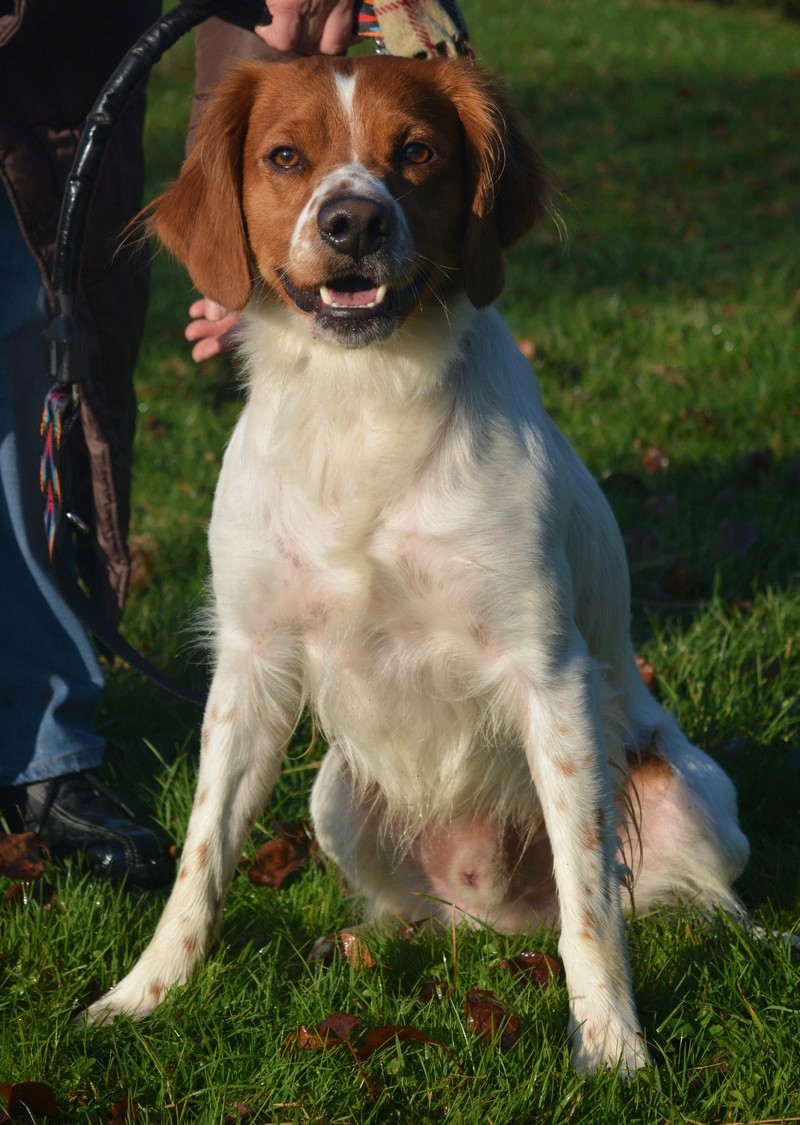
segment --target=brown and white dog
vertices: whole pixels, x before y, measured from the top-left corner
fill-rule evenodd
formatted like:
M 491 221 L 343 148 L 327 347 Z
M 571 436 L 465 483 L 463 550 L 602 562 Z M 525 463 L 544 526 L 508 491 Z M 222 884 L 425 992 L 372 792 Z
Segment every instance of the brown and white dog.
M 87 1011 L 94 1022 L 152 1011 L 172 985 L 185 981 L 216 935 L 228 887 L 250 828 L 269 796 L 302 707 L 312 706 L 331 742 L 313 788 L 310 807 L 319 844 L 365 900 L 369 919 L 451 917 L 519 933 L 551 921 L 560 925 L 575 1063 L 583 1072 L 618 1064 L 626 1072 L 647 1062 L 632 994 L 622 912 L 683 896 L 702 906 L 741 910 L 730 886 L 748 859 L 731 782 L 710 758 L 693 746 L 643 686 L 628 637 L 629 586 L 621 535 L 598 486 L 543 408 L 535 378 L 491 304 L 503 288 L 503 251 L 548 210 L 547 179 L 500 89 L 471 62 L 363 58 L 243 66 L 220 85 L 206 113 L 199 140 L 176 182 L 157 203 L 152 225 L 204 294 L 243 314 L 242 346 L 250 393 L 224 458 L 210 525 L 215 670 L 203 724 L 199 780 L 178 879 L 152 941 L 128 976 Z

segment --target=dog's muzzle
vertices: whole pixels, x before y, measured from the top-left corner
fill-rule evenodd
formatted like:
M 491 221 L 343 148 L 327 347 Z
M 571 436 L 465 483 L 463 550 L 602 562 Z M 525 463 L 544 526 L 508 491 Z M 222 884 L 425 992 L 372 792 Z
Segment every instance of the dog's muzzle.
M 342 346 L 356 348 L 389 338 L 419 300 L 426 284 L 425 276 L 408 277 L 406 236 L 391 205 L 381 200 L 364 196 L 348 195 L 327 200 L 320 206 L 316 219 L 318 235 L 325 249 L 331 273 L 314 289 L 296 287 L 286 271 L 279 276 L 286 293 L 302 312 L 313 314 L 316 334 Z

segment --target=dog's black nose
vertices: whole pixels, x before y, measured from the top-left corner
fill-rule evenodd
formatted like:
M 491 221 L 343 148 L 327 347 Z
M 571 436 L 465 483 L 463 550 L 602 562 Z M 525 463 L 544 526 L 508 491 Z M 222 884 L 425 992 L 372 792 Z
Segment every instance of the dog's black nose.
M 392 232 L 392 217 L 389 208 L 380 201 L 354 196 L 332 200 L 321 207 L 317 220 L 321 236 L 339 252 L 357 260 L 377 251 Z

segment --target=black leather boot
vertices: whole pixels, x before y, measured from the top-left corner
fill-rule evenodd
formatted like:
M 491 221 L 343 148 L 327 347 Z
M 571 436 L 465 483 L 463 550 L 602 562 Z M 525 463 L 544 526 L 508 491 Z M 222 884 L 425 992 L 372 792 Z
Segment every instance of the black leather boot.
M 18 788 L 15 794 L 25 828 L 40 836 L 55 857 L 83 853 L 96 875 L 113 880 L 124 879 L 139 887 L 156 888 L 169 884 L 174 874 L 174 860 L 165 839 L 156 829 L 137 824 L 132 811 L 90 771 L 80 771 Z

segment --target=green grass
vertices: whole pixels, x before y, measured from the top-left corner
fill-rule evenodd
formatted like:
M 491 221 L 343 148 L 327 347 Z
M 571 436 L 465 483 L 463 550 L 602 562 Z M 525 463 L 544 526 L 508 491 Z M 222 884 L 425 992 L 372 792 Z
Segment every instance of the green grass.
M 739 890 L 767 929 L 796 929 L 800 915 L 800 590 L 797 585 L 800 532 L 800 262 L 798 255 L 800 29 L 777 9 L 631 0 L 477 0 L 467 6 L 479 55 L 507 78 L 562 186 L 567 239 L 546 226 L 512 254 L 502 307 L 520 338 L 531 339 L 547 405 L 604 485 L 631 547 L 636 645 L 656 669 L 660 696 L 735 778 L 753 857 Z M 236 879 L 219 946 L 197 976 L 143 1023 L 70 1033 L 69 1019 L 92 986 L 107 987 L 130 966 L 154 927 L 164 896 L 137 898 L 88 881 L 76 865 L 54 870 L 57 896 L 47 911 L 34 903 L 0 912 L 0 1080 L 49 1082 L 68 1121 L 106 1122 L 112 1105 L 127 1093 L 141 1105 L 138 1122 L 219 1122 L 247 1103 L 256 1122 L 704 1122 L 786 1120 L 800 1116 L 800 989 L 797 966 L 779 941 L 755 942 L 722 918 L 706 922 L 687 912 L 632 922 L 630 939 L 637 1000 L 657 1065 L 626 1084 L 608 1075 L 581 1081 L 568 1066 L 565 985 L 523 990 L 495 967 L 500 956 L 532 947 L 556 953 L 554 933 L 510 940 L 484 930 L 450 939 L 419 936 L 411 943 L 376 938 L 377 968 L 357 972 L 342 962 L 319 974 L 306 963 L 312 939 L 357 914 L 332 872 L 307 867 L 289 888 L 271 893 Z M 133 529 L 151 561 L 151 577 L 132 595 L 124 626 L 131 639 L 196 687 L 204 683 L 203 663 L 191 636 L 206 574 L 204 531 L 222 451 L 241 399 L 225 362 L 194 368 L 181 334 L 192 290 L 182 271 L 161 255 L 155 265 L 149 326 L 138 375 L 140 410 Z M 106 775 L 182 841 L 198 752 L 198 714 L 122 669 L 114 669 L 101 722 L 113 744 Z M 296 1053 L 286 1040 L 338 1008 L 359 1015 L 362 1028 L 409 1022 L 450 1049 L 458 1064 L 433 1044 L 402 1043 L 363 1062 L 369 1089 L 348 1053 Z M 152 85 L 148 138 L 151 196 L 167 184 L 181 162 L 191 59 L 183 46 L 169 55 Z M 520 1042 L 507 1054 L 486 1046 L 466 1029 L 462 995 L 469 986 L 494 988 L 523 1021 Z M 317 750 L 307 722 L 298 735 L 272 805 L 279 819 L 303 816 Z M 420 980 L 457 977 L 453 998 L 433 1007 L 416 999 Z M 660 471 L 647 474 L 641 459 L 654 446 Z M 254 838 L 270 830 L 267 813 Z

